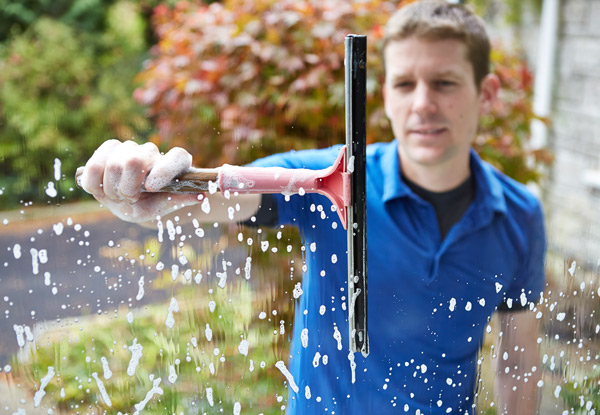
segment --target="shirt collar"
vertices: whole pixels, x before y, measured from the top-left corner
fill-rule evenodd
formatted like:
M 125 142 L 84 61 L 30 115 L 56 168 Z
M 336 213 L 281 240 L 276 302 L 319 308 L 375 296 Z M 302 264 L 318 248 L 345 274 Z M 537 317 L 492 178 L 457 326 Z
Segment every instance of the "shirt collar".
M 405 183 L 401 180 L 400 167 L 398 152 L 398 145 L 397 140 L 394 140 L 387 144 L 381 159 L 381 166 L 383 174 L 383 201 L 387 202 L 393 199 L 409 195 L 411 191 Z
M 507 209 L 503 186 L 498 177 L 498 171 L 491 165 L 481 160 L 481 159 L 474 149 L 470 149 L 470 164 L 471 172 L 475 178 L 476 188 L 476 202 L 489 208 L 494 211 L 506 213 Z
M 476 185 L 476 202 L 495 211 L 506 213 L 506 203 L 502 185 L 497 177 L 494 167 L 482 161 L 475 151 L 471 148 L 470 153 L 470 166 Z M 397 140 L 394 140 L 387 145 L 381 158 L 381 165 L 383 173 L 383 201 L 387 202 L 393 199 L 410 195 L 412 192 L 401 178 L 400 169 L 400 164 L 398 154 L 398 145 Z

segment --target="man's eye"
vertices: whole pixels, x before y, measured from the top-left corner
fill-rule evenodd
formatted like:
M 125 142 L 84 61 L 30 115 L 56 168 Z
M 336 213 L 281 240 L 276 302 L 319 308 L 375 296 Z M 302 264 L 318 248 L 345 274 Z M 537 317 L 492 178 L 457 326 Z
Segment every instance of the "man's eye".
M 454 86 L 455 84 L 455 82 L 447 80 L 440 80 L 435 82 L 435 84 L 439 87 L 447 87 Z
M 394 87 L 398 89 L 403 89 L 410 88 L 413 84 L 412 82 L 408 81 L 404 81 L 402 82 L 398 82 L 394 84 Z

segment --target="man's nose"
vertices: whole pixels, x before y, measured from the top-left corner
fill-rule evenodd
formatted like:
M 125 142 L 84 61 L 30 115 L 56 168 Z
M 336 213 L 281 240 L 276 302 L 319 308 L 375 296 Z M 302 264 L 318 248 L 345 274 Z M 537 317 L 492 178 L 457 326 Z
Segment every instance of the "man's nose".
M 422 114 L 432 113 L 437 111 L 437 103 L 436 105 L 434 94 L 430 86 L 424 83 L 418 83 L 414 91 L 413 100 L 413 110 L 419 114 L 424 113 Z

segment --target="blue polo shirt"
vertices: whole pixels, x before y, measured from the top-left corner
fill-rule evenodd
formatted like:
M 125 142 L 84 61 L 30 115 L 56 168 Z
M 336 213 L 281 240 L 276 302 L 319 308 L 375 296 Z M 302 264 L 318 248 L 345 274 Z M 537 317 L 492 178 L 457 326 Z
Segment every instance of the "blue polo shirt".
M 293 337 L 288 365 L 299 391 L 289 390 L 288 411 L 292 414 L 426 414 L 471 413 L 477 384 L 478 352 L 491 315 L 500 304 L 536 302 L 544 288 L 544 256 L 546 243 L 543 216 L 540 204 L 523 186 L 499 172 L 472 152 L 470 162 L 476 190 L 475 199 L 459 222 L 454 225 L 442 241 L 434 208 L 411 191 L 401 179 L 396 141 L 369 145 L 367 153 L 367 229 L 368 303 L 370 354 L 366 359 L 357 353 L 354 385 L 348 353 L 346 234 L 328 199 L 318 194 L 276 196 L 279 222 L 299 227 L 305 248 L 306 271 L 302 281 L 303 292 L 296 305 Z M 258 160 L 255 165 L 318 169 L 332 165 L 340 147 L 285 153 Z

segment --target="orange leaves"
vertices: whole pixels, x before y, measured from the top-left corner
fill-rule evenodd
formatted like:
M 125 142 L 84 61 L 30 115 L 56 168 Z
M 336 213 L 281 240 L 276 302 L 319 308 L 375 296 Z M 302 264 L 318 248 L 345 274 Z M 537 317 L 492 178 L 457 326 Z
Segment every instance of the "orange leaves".
M 499 97 L 494 106 L 491 114 L 482 118 L 480 132 L 474 146 L 482 156 L 510 176 L 522 182 L 535 181 L 540 178 L 539 167 L 551 163 L 552 158 L 546 149 L 529 149 L 528 141 L 530 137 L 530 125 L 535 116 L 532 105 L 533 87 L 533 77 L 526 63 L 518 53 L 510 53 L 500 45 L 496 45 L 492 54 L 492 61 L 494 73 L 499 77 L 501 84 Z M 529 160 L 534 160 L 533 165 Z
M 369 0 L 227 0 L 207 6 L 198 1 L 180 2 L 172 10 L 160 5 L 155 9 L 154 22 L 159 41 L 143 72 L 137 78 L 141 84 L 134 97 L 147 106 L 159 129 L 158 140 L 165 145 L 183 145 L 195 153 L 195 163 L 204 166 L 247 162 L 257 157 L 294 148 L 322 147 L 342 142 L 344 135 L 344 37 L 350 33 L 368 35 L 368 84 L 367 109 L 369 141 L 391 140 L 392 134 L 382 108 L 381 90 L 384 77 L 381 57 L 378 48 L 386 21 L 403 1 Z M 509 163 L 528 154 L 522 147 L 528 136 L 528 123 L 533 116 L 530 103 L 532 82 L 530 73 L 519 57 L 500 51 L 493 56 L 496 71 L 502 80 L 505 102 L 495 107 L 493 116 L 484 119 L 482 133 L 476 144 L 481 153 L 510 173 Z
M 393 3 L 380 0 L 365 2 L 338 0 L 229 0 L 207 6 L 197 2 L 179 2 L 173 10 L 162 6 L 155 9 L 154 22 L 159 41 L 144 71 L 137 78 L 141 85 L 134 98 L 148 106 L 149 113 L 157 120 L 160 141 L 169 145 L 182 144 L 196 152 L 198 164 L 217 164 L 223 161 L 222 153 L 229 153 L 227 162 L 244 162 L 254 157 L 275 151 L 287 150 L 290 142 L 295 142 L 297 147 L 325 146 L 341 141 L 344 127 L 343 70 L 344 36 L 349 33 L 363 33 L 371 36 L 370 27 L 378 30 L 373 39 L 381 37 L 381 28 Z M 381 69 L 373 68 L 372 82 L 380 83 Z M 263 140 L 260 149 L 253 149 L 259 137 Z M 207 108 L 211 108 L 212 117 L 206 117 Z M 377 53 L 372 42 L 372 54 Z

